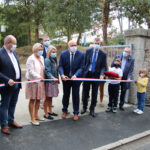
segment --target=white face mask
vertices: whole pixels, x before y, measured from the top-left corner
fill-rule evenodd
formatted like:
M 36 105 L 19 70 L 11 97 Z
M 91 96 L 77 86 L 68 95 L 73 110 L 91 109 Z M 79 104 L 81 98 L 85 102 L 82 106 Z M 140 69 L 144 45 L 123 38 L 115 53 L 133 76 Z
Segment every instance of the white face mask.
M 14 51 L 15 51 L 16 47 L 18 46 L 13 44 L 11 50 Z
M 146 75 L 142 73 L 141 72 L 140 77 L 144 77 Z
M 77 47 L 76 46 L 72 46 L 71 48 L 70 46 L 70 50 L 73 54 L 74 53 L 77 51 Z

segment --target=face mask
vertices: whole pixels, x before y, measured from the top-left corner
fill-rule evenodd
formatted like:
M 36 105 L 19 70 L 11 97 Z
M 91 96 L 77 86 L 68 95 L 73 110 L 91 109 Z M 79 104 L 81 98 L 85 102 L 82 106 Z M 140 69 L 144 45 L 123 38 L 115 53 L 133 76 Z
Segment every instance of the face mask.
M 144 77 L 146 75 L 142 73 L 141 72 L 140 77 Z
M 44 41 L 44 46 L 48 47 L 50 45 L 50 41 L 46 41 L 45 43 Z
M 94 45 L 94 49 L 100 49 L 100 45 L 96 44 Z
M 73 54 L 74 53 L 77 51 L 77 47 L 76 46 L 72 46 L 71 48 L 70 46 L 70 50 Z
M 114 64 L 114 67 L 118 68 L 122 67 L 118 64 Z
M 43 51 L 41 49 L 39 52 L 38 50 L 38 55 L 41 56 L 43 55 Z
M 54 58 L 56 58 L 56 53 L 51 53 L 51 57 Z
M 128 53 L 127 52 L 123 52 L 123 57 L 127 57 L 128 55 Z
M 15 51 L 15 50 L 17 46 L 18 45 L 12 45 L 12 46 L 11 50 L 14 51 Z

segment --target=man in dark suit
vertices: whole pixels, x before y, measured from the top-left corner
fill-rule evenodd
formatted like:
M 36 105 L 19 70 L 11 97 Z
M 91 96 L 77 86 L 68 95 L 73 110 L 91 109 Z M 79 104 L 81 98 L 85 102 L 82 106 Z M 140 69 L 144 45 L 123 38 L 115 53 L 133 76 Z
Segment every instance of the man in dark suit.
M 84 77 L 87 78 L 91 78 L 104 79 L 104 71 L 105 71 L 107 67 L 106 58 L 106 53 L 102 50 L 100 50 L 100 39 L 98 38 L 96 38 L 94 42 L 93 48 L 90 48 L 86 50 L 85 58 L 84 71 Z M 97 98 L 99 82 L 91 81 L 93 82 L 84 82 L 83 85 L 83 100 L 82 98 L 83 104 L 83 108 L 81 112 L 81 114 L 84 114 L 86 111 L 88 103 L 88 98 L 91 84 L 92 86 L 92 97 L 90 109 L 90 115 L 94 117 L 95 117 L 95 107 L 97 102 Z
M 121 68 L 123 72 L 123 75 L 122 80 L 131 80 L 132 76 L 132 74 L 134 67 L 134 60 L 130 54 L 130 48 L 125 48 L 123 53 L 119 55 L 115 56 L 115 57 L 111 65 L 113 68 L 114 62 L 117 58 L 120 58 L 122 62 L 121 64 Z M 126 90 L 129 89 L 130 84 L 128 83 L 121 82 L 120 84 L 121 86 L 121 91 L 120 100 L 119 109 L 123 111 L 124 111 L 123 105 L 124 105 Z
M 84 62 L 84 55 L 81 51 L 77 50 L 77 44 L 72 39 L 68 44 L 68 49 L 63 51 L 60 56 L 59 65 L 59 72 L 62 79 L 63 87 L 63 100 L 62 98 L 63 107 L 62 112 L 63 110 L 62 118 L 66 118 L 66 117 L 68 110 L 69 101 L 70 93 L 71 87 L 72 89 L 72 93 L 74 116 L 74 120 L 78 120 L 79 106 L 79 94 L 80 82 L 78 81 L 67 81 L 67 79 L 73 79 L 77 77 L 81 77 L 82 75 L 83 68 Z
M 0 119 L 1 129 L 2 133 L 6 134 L 10 134 L 10 131 L 8 127 L 9 126 L 16 128 L 23 128 L 15 122 L 14 117 L 15 109 L 18 98 L 19 93 L 21 86 L 21 84 L 15 84 L 15 81 L 21 81 L 21 71 L 17 55 L 15 50 L 17 42 L 15 37 L 11 35 L 9 35 L 5 37 L 4 41 L 4 45 L 0 50 L 0 83 L 5 83 L 5 85 L 4 87 L 0 87 L 1 100 L 0 111 Z

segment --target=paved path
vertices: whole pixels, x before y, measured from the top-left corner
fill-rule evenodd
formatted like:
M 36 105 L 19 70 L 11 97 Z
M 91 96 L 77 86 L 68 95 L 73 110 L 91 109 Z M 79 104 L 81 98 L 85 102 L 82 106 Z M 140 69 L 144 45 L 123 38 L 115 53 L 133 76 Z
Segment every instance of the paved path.
M 41 150 L 47 149 L 54 150 L 89 150 L 97 148 L 105 145 L 134 135 L 150 129 L 150 123 L 149 110 L 150 108 L 146 108 L 144 114 L 140 116 L 133 113 L 133 107 L 128 107 L 125 112 L 120 112 L 119 110 L 117 114 L 102 112 L 98 113 L 96 118 L 86 115 L 82 116 L 78 121 L 73 121 L 72 118 L 57 120 L 49 122 L 45 122 L 41 123 L 38 127 L 30 125 L 26 125 L 23 129 L 11 129 L 12 135 L 8 136 L 6 135 L 0 134 L 0 146 L 2 150 Z

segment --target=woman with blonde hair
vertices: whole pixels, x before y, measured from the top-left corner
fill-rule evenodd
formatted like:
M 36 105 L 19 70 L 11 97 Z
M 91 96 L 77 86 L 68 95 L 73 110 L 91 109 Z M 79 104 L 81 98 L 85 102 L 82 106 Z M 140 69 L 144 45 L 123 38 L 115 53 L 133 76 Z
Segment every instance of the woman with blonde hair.
M 145 100 L 146 94 L 146 90 L 148 82 L 148 73 L 146 69 L 142 69 L 140 70 L 139 71 L 139 77 L 137 81 L 135 81 L 135 83 L 137 86 L 137 100 L 138 102 L 137 109 L 134 110 L 135 113 L 139 114 L 139 115 L 144 113 Z
M 42 121 L 45 119 L 40 117 L 39 118 L 38 113 L 40 103 L 40 99 L 44 99 L 45 97 L 45 89 L 44 82 L 36 82 L 34 83 L 27 83 L 26 86 L 26 98 L 29 99 L 29 111 L 31 119 L 31 123 L 34 125 L 39 125 L 39 122 L 36 120 Z M 39 51 L 43 49 L 43 46 L 39 43 L 37 43 L 33 45 L 32 49 L 33 53 L 32 55 L 28 57 L 26 64 L 27 68 L 26 77 L 29 81 L 34 80 L 40 80 L 44 79 L 44 69 L 45 71 L 44 61 L 43 57 L 38 54 Z
M 58 89 L 58 75 L 57 64 L 56 51 L 57 51 L 55 47 L 51 45 L 51 46 L 48 47 L 47 52 L 47 58 L 45 60 L 45 73 L 46 79 L 52 79 L 51 81 L 47 81 L 45 84 L 46 90 L 46 98 L 44 102 L 44 114 L 45 112 L 44 118 L 49 119 L 53 119 L 52 115 L 53 116 L 57 116 L 57 114 L 55 114 L 52 110 L 52 99 L 53 97 L 57 97 L 59 92 Z M 49 109 L 49 113 L 48 111 Z

